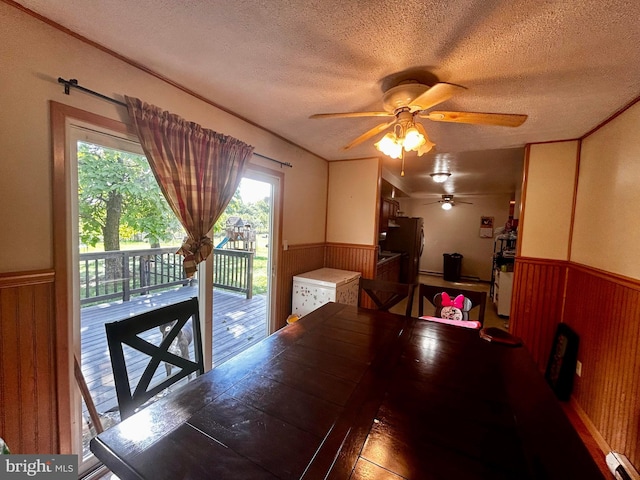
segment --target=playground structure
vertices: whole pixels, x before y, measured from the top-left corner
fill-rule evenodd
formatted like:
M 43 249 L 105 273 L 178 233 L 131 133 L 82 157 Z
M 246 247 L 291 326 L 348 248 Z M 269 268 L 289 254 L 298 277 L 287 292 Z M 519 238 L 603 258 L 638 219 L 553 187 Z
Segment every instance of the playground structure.
M 256 233 L 251 224 L 245 221 L 240 217 L 233 216 L 228 218 L 225 225 L 225 237 L 215 248 L 224 248 L 238 250 L 250 251 L 255 252 L 256 248 Z

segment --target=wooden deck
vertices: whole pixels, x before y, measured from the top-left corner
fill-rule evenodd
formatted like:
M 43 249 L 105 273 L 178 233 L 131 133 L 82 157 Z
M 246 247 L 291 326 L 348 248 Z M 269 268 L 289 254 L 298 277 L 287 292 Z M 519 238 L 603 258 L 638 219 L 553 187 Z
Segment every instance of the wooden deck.
M 105 332 L 104 324 L 118 320 L 165 305 L 197 296 L 197 287 L 182 287 L 170 291 L 137 297 L 129 302 L 117 302 L 82 308 L 81 314 L 82 371 L 97 409 L 100 414 L 118 409 Z M 259 294 L 248 300 L 244 294 L 238 294 L 214 288 L 213 339 L 213 362 L 215 367 L 267 336 L 266 313 L 266 298 Z M 161 365 L 157 375 L 165 375 L 165 368 Z M 155 334 L 160 341 L 160 331 Z M 139 356 L 144 355 L 136 351 Z

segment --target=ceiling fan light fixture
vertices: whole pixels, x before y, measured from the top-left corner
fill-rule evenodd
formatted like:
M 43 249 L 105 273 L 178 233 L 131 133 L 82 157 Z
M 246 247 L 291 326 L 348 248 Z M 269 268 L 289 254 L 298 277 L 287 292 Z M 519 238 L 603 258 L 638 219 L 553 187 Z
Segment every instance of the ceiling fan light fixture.
M 403 146 L 406 151 L 416 151 L 420 147 L 425 144 L 426 141 L 425 138 L 418 130 L 415 126 L 411 126 L 406 130 L 403 142 Z
M 429 152 L 435 145 L 435 143 L 431 142 L 425 133 L 425 141 L 417 150 L 418 156 L 422 156 L 424 154 Z
M 448 202 L 443 202 L 441 208 L 444 210 L 450 210 L 452 207 L 453 206 L 452 203 Z
M 392 158 L 396 159 L 401 157 L 402 151 L 402 145 L 394 133 L 387 133 L 381 140 L 375 143 L 375 147 L 384 154 Z
M 397 124 L 393 133 L 387 133 L 382 139 L 375 143 L 375 147 L 384 154 L 395 159 L 402 157 L 402 150 L 407 151 L 416 151 L 419 157 L 431 150 L 435 144 L 430 141 L 423 126 L 421 124 L 410 121 L 403 124 Z
M 429 152 L 435 145 L 433 142 L 431 142 L 423 126 L 419 123 L 415 123 L 415 125 L 418 130 L 424 138 L 424 142 L 421 144 L 417 150 L 418 156 L 422 156 L 424 154 Z
M 436 173 L 431 173 L 430 175 L 434 182 L 439 183 L 443 183 L 447 180 L 450 175 L 451 177 L 451 173 L 445 172 L 434 172 Z

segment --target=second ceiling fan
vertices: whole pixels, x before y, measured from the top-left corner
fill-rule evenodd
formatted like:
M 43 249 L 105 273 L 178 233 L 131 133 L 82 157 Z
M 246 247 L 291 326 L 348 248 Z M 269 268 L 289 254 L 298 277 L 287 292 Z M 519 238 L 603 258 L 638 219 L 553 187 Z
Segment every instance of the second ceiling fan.
M 442 111 L 426 111 L 467 89 L 459 85 L 442 82 L 429 86 L 415 81 L 409 80 L 387 90 L 383 95 L 383 111 L 332 113 L 311 114 L 310 118 L 390 117 L 390 119 L 374 127 L 353 140 L 343 148 L 347 150 L 393 127 L 393 133 L 389 132 L 376 144 L 376 148 L 392 158 L 400 158 L 405 151 L 415 151 L 420 155 L 428 152 L 435 144 L 430 141 L 423 126 L 416 121 L 416 117 L 438 122 L 464 123 L 468 124 L 517 127 L 527 119 L 527 115 L 516 114 Z
M 456 203 L 465 204 L 474 204 L 471 202 L 456 200 L 454 202 L 454 194 L 443 194 L 442 199 L 434 202 L 430 202 L 422 205 L 441 204 L 441 208 L 445 210 L 450 210 Z

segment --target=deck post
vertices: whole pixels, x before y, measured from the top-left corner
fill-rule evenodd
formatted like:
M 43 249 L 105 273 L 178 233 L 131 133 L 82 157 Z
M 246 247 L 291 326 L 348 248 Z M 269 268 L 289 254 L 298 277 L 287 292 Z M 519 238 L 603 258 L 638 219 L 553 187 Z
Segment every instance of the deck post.
M 123 301 L 130 301 L 129 268 L 129 255 L 126 250 L 121 252 L 123 257 L 122 260 L 123 269 L 122 271 L 123 283 Z
M 254 255 L 251 251 L 250 254 L 247 258 L 247 290 L 246 299 L 252 299 L 253 281 L 253 265 Z

